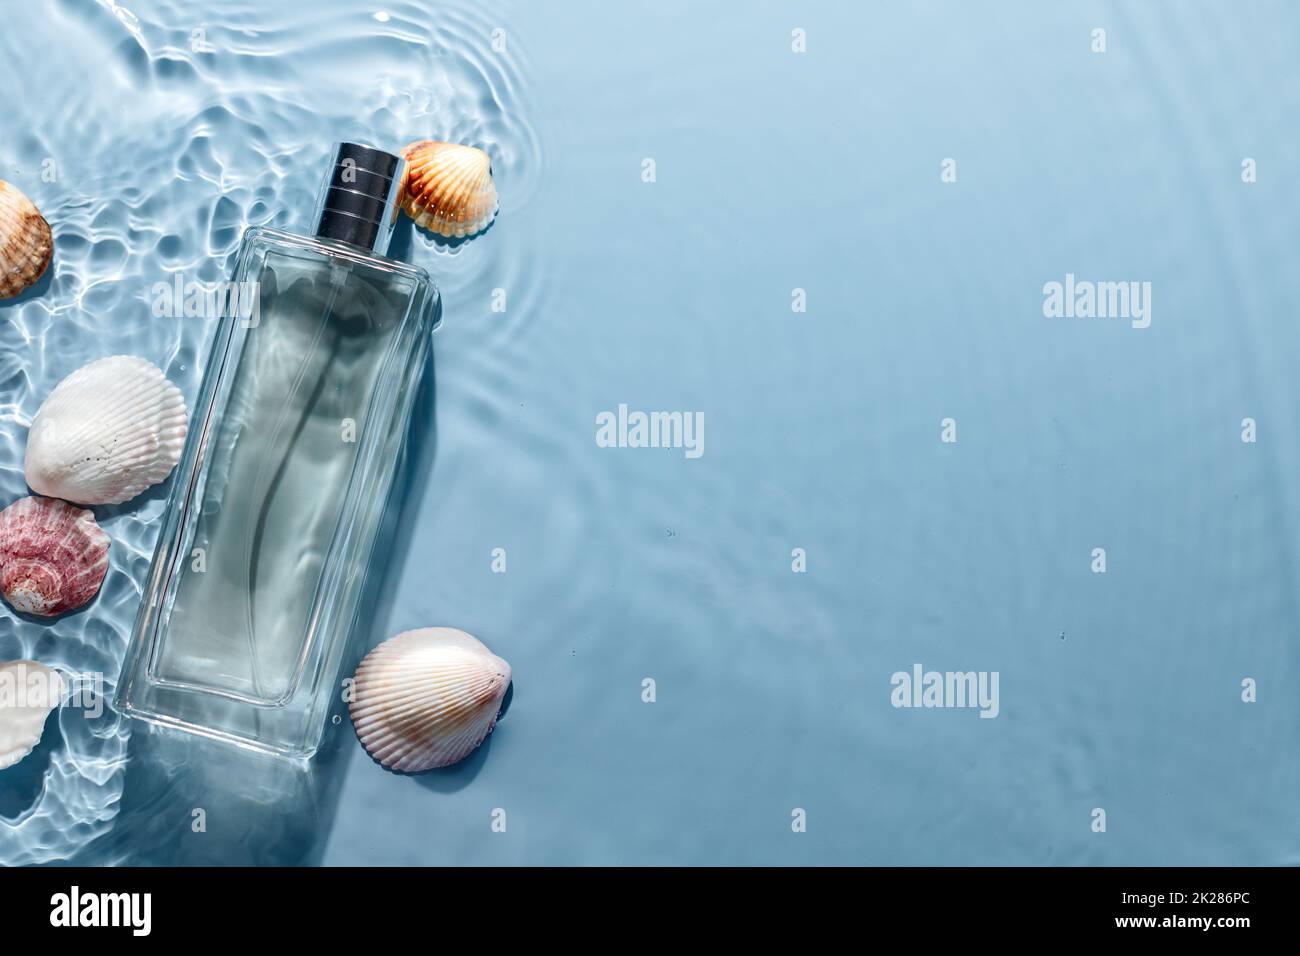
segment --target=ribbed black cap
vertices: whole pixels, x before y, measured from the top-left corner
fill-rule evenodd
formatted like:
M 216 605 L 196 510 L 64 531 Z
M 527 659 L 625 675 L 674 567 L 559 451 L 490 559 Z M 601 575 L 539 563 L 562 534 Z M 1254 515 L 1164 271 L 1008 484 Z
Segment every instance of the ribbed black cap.
M 406 161 L 399 156 L 358 143 L 338 143 L 334 149 L 332 162 L 317 200 L 316 236 L 345 242 L 382 254 L 386 252 L 396 218 Z

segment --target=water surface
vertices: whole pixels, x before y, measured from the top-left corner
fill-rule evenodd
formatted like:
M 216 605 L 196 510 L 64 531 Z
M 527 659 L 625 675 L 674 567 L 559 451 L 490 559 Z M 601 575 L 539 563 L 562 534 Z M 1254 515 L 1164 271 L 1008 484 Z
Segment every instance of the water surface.
M 464 627 L 513 664 L 510 710 L 481 751 L 453 771 L 398 778 L 367 759 L 344 716 L 310 770 L 65 707 L 35 754 L 0 777 L 0 862 L 1287 864 L 1300 860 L 1297 602 L 1297 270 L 1296 9 L 1282 3 L 803 5 L 348 3 L 63 2 L 7 5 L 0 49 L 0 172 L 38 202 L 57 236 L 53 274 L 0 315 L 0 498 L 20 497 L 26 426 L 55 382 L 87 360 L 120 352 L 151 358 L 194 399 L 213 324 L 152 314 L 154 283 L 224 278 L 246 226 L 304 229 L 331 142 L 351 138 L 394 149 L 421 137 L 469 142 L 491 152 L 502 212 L 483 237 L 451 245 L 404 226 L 393 251 L 436 275 L 445 308 L 389 546 L 375 568 L 362 645 L 420 625 Z M 0 654 L 115 680 L 159 526 L 167 486 L 97 515 L 113 538 L 112 567 L 95 604 L 50 626 L 0 613 Z M 1043 285 L 1066 277 L 1152 282 L 1151 324 L 1043 317 Z M 1000 673 L 1000 714 L 891 707 L 891 675 L 912 668 Z M 619 408 L 703 413 L 704 451 L 599 447 L 596 416 Z M 1246 417 L 1258 423 L 1258 442 L 1240 441 Z

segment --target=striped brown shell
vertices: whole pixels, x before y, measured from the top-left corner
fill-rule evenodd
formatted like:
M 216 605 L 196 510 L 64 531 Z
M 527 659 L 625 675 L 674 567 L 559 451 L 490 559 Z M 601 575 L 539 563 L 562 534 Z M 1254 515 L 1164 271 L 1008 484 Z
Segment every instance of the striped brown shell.
M 39 280 L 51 261 L 53 250 L 53 239 L 50 227 L 32 201 L 13 184 L 0 179 L 0 299 L 14 297 Z
M 497 191 L 492 177 L 490 156 L 481 149 L 458 144 L 425 140 L 411 143 L 402 152 L 407 168 L 401 199 L 401 207 L 420 227 L 449 238 L 466 238 L 483 231 L 491 222 L 497 211 Z

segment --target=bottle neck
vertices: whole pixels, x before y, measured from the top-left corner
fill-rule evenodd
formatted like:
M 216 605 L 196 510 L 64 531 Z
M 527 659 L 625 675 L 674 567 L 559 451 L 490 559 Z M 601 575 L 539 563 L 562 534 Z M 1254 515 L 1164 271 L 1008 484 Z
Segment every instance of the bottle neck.
M 314 234 L 319 238 L 341 242 L 382 255 L 386 253 L 397 217 L 405 169 L 405 160 L 395 155 L 356 143 L 340 143 L 335 146 L 331 166 L 323 181 L 314 216 Z

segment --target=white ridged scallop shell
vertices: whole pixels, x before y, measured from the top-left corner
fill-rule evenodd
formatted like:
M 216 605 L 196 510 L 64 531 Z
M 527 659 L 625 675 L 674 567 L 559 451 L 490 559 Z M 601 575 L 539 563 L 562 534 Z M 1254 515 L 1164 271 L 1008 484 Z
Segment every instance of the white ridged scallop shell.
M 408 162 L 401 199 L 402 209 L 421 227 L 449 238 L 465 238 L 479 233 L 490 224 L 497 211 L 497 191 L 491 175 L 491 160 L 487 153 L 472 146 L 423 140 L 409 144 L 401 153 Z
M 350 711 L 359 738 L 370 755 L 390 770 L 412 773 L 454 764 L 474 751 L 493 728 L 511 678 L 511 666 L 466 632 L 449 628 L 428 628 L 404 632 L 379 645 L 365 658 L 356 672 Z
M 187 431 L 187 411 L 180 392 L 153 363 L 135 356 L 114 356 L 94 361 L 62 380 L 37 411 L 29 433 L 25 465 L 26 482 L 35 492 L 83 504 L 121 504 L 168 477 L 181 456 Z
M 45 271 L 51 261 L 53 250 L 53 239 L 50 227 L 37 208 L 25 194 L 11 183 L 0 180 L 0 299 L 16 296 L 37 281 Z
M 98 592 L 108 568 L 109 537 L 97 524 L 92 512 L 56 499 L 31 496 L 17 500 L 0 512 L 0 593 L 9 604 L 21 612 L 50 617 L 79 608 L 89 602 Z
M 15 765 L 31 752 L 39 742 L 49 713 L 60 705 L 66 686 L 58 672 L 35 661 L 21 660 L 0 663 L 0 770 Z

